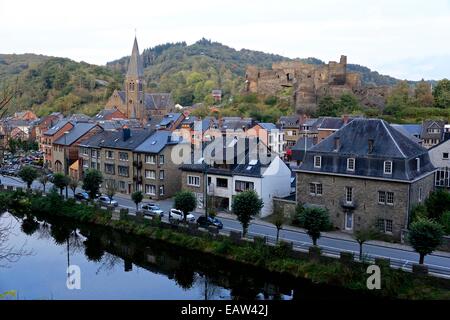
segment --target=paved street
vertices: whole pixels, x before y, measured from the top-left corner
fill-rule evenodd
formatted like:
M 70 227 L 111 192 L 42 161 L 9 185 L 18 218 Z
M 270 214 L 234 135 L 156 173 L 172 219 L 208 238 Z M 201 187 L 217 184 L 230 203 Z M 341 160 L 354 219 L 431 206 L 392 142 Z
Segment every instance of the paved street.
M 419 255 L 412 250 L 409 246 L 397 244 L 392 244 L 372 241 L 364 245 L 364 253 L 372 256 L 390 258 L 393 263 L 397 266 L 409 270 L 413 263 L 418 263 Z M 326 253 L 335 254 L 344 250 L 359 253 L 359 245 L 348 236 L 332 233 L 325 233 L 318 243 Z M 425 262 L 430 268 L 430 271 L 450 276 L 450 253 L 442 252 L 437 252 L 426 257 Z M 311 245 L 311 241 L 308 235 L 301 229 L 292 227 L 288 227 L 280 232 L 280 238 L 283 240 L 293 242 L 295 246 L 302 249 L 306 249 Z M 274 241 L 276 237 L 276 231 L 275 227 L 266 222 L 259 220 L 254 220 L 249 229 L 249 236 L 267 236 L 269 240 Z M 242 231 L 241 224 L 230 215 L 224 214 L 219 214 L 219 217 L 222 221 L 224 225 L 224 231 Z M 118 201 L 120 207 L 128 208 L 133 215 L 135 211 L 135 204 L 129 197 L 121 195 L 117 195 L 113 198 Z M 2 184 L 23 187 L 26 185 L 18 178 L 14 177 L 0 176 Z M 167 220 L 167 214 L 172 206 L 172 199 L 156 202 L 165 213 L 164 220 Z M 35 181 L 32 187 L 38 189 L 42 189 L 42 185 Z M 197 212 L 193 214 L 197 217 L 202 214 Z M 51 187 L 50 182 L 47 186 L 48 191 Z M 69 189 L 69 196 L 73 195 Z M 148 199 L 143 202 L 150 202 Z

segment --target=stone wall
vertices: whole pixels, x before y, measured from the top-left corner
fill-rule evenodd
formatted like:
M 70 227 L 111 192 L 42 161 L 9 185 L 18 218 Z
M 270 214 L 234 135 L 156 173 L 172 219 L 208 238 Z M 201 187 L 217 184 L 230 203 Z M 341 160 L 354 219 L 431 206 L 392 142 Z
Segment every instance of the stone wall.
M 282 210 L 283 211 L 286 218 L 288 218 L 292 217 L 295 213 L 297 205 L 296 201 L 287 200 L 280 198 L 275 198 L 274 196 L 273 201 L 273 205 L 274 211 L 278 210 Z

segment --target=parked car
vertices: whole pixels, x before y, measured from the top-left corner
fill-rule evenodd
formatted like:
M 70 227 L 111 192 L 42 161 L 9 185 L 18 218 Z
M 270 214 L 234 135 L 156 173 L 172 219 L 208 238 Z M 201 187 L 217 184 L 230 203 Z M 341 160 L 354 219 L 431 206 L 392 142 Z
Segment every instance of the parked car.
M 170 209 L 169 214 L 169 220 L 174 220 L 183 221 L 184 219 L 184 213 L 180 210 L 174 209 Z M 191 214 L 187 214 L 186 217 L 186 221 L 191 222 L 195 222 L 195 216 Z
M 115 200 L 109 198 L 111 197 L 104 195 L 103 195 L 99 197 L 97 201 L 102 205 L 108 206 L 109 205 L 115 206 L 116 207 L 118 206 L 118 202 Z
M 79 192 L 74 195 L 74 197 L 75 199 L 80 200 L 89 200 L 90 198 L 89 199 L 89 194 L 86 192 Z
M 210 226 L 214 226 L 218 228 L 218 229 L 222 229 L 223 227 L 223 223 L 218 219 L 214 217 L 208 216 L 209 217 L 201 216 L 197 219 L 197 224 L 201 227 L 207 228 Z
M 153 203 L 146 203 L 148 204 L 143 204 L 141 207 L 142 212 L 143 210 L 144 215 L 153 216 L 160 215 L 158 216 L 163 217 L 164 215 L 164 213 L 159 206 Z

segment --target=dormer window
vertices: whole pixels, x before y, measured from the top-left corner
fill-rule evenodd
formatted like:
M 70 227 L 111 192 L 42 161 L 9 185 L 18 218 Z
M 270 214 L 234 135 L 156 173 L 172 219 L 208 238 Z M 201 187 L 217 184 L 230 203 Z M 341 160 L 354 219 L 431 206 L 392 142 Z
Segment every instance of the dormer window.
M 317 168 L 321 168 L 321 163 L 322 157 L 320 156 L 315 156 L 314 159 L 314 167 Z
M 392 161 L 385 161 L 384 164 L 384 174 L 389 175 L 393 174 L 392 173 L 392 165 L 393 167 Z
M 355 171 L 355 158 L 348 158 L 347 161 L 347 171 Z

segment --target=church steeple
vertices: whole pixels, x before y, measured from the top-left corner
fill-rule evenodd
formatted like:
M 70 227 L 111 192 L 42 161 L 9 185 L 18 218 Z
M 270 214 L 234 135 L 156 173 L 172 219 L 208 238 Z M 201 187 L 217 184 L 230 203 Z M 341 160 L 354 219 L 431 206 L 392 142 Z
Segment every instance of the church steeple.
M 125 78 L 126 98 L 127 107 L 126 114 L 128 118 L 142 120 L 144 113 L 144 95 L 143 91 L 144 85 L 144 76 L 143 65 L 141 57 L 140 57 L 138 45 L 136 37 L 135 37 L 131 56 L 129 61 L 127 73 Z
M 126 75 L 127 79 L 129 77 L 143 77 L 144 73 L 143 72 L 143 65 L 142 60 L 140 56 L 137 40 L 135 36 L 132 52 L 128 66 L 128 70 Z

